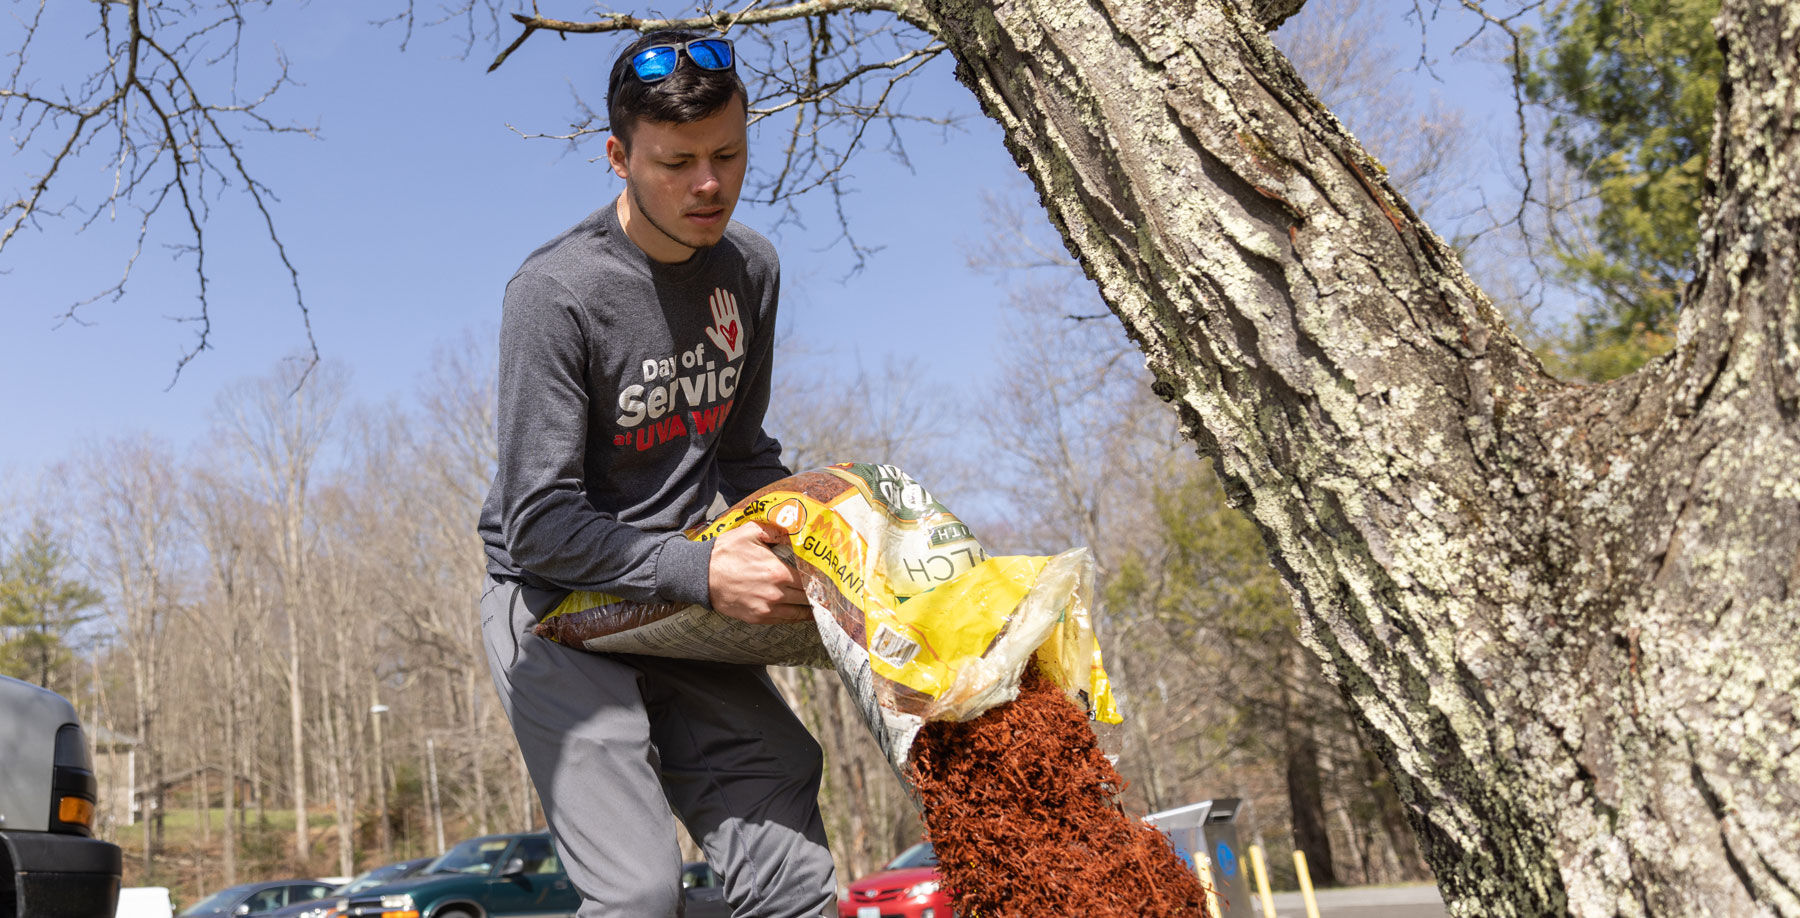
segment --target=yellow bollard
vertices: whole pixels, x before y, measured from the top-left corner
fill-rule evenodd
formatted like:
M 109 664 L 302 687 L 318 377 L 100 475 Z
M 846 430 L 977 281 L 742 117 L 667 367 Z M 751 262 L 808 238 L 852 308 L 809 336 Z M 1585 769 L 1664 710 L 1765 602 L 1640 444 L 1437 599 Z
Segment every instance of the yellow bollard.
M 1297 875 L 1306 909 L 1308 918 L 1320 918 L 1320 916 L 1306 863 L 1306 859 L 1303 851 L 1296 849 L 1293 854 Z
M 1196 870 L 1200 880 L 1206 890 L 1209 918 L 1223 918 L 1212 877 L 1210 865 L 1210 857 L 1204 852 L 1200 852 L 1195 856 Z
M 1250 845 L 1249 852 L 1256 883 L 1261 902 L 1261 907 L 1264 918 L 1276 918 L 1263 850 L 1259 845 Z

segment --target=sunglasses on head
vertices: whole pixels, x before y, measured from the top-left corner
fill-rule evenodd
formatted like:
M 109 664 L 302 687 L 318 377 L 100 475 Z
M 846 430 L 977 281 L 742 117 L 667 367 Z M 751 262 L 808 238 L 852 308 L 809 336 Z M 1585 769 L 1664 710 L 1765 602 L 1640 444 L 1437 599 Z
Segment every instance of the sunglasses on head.
M 655 83 L 670 76 L 677 68 L 680 55 L 684 53 L 699 68 L 712 71 L 724 71 L 734 69 L 734 56 L 732 42 L 724 38 L 704 38 L 678 43 L 652 45 L 641 50 L 632 57 L 630 63 L 633 72 L 641 82 Z

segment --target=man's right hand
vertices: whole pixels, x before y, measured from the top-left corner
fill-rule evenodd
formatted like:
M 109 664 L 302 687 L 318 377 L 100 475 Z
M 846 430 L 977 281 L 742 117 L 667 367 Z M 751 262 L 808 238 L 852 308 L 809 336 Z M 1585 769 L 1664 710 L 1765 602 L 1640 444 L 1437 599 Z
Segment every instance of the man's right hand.
M 709 567 L 709 587 L 712 610 L 752 624 L 766 624 L 811 621 L 812 615 L 798 571 L 774 554 L 770 546 L 787 541 L 786 532 L 766 521 L 756 520 L 728 531 L 714 540 Z

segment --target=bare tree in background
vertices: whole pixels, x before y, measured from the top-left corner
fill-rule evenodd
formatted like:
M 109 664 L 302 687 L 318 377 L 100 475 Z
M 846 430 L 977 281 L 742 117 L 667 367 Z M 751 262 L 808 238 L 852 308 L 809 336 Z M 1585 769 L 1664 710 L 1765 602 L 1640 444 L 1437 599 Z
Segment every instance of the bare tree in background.
M 1037 261 L 1046 251 L 1040 240 L 1023 238 L 1018 225 L 995 228 L 983 263 L 1047 268 L 1016 287 L 997 364 L 1002 372 L 996 392 L 986 399 L 994 433 L 986 447 L 998 490 L 1008 496 L 1010 535 L 1029 552 L 1054 552 L 1074 543 L 1090 546 L 1099 565 L 1097 627 L 1126 723 L 1112 732 L 1133 802 L 1151 812 L 1210 796 L 1239 796 L 1267 802 L 1251 831 L 1265 826 L 1290 826 L 1293 847 L 1305 851 L 1316 883 L 1334 886 L 1334 861 L 1320 761 L 1320 721 L 1330 717 L 1329 685 L 1302 661 L 1291 618 L 1257 535 L 1225 503 L 1210 475 L 1191 482 L 1190 449 L 1149 389 L 1150 377 L 1115 325 L 1092 321 L 1106 316 L 1062 258 Z M 1020 215 L 1002 204 L 996 207 L 1000 220 Z
M 913 361 L 895 361 L 876 369 L 861 367 L 849 374 L 811 352 L 802 342 L 786 349 L 776 368 L 777 378 L 766 427 L 783 445 L 783 462 L 796 471 L 847 461 L 883 462 L 898 465 L 937 492 L 951 492 L 967 484 L 971 469 L 954 458 L 954 419 L 970 411 L 967 394 L 926 376 Z
M 1310 0 L 1304 14 L 1287 20 L 1270 37 L 1312 91 L 1385 168 L 1387 178 L 1424 217 L 1447 221 L 1462 215 L 1443 212 L 1452 207 L 1470 207 L 1464 193 L 1475 169 L 1470 160 L 1470 141 L 1460 111 L 1435 92 L 1420 93 L 1417 87 L 1437 85 L 1408 72 L 1400 52 L 1381 32 L 1392 11 L 1374 9 L 1366 0 Z
M 168 653 L 164 640 L 169 619 L 176 609 L 181 553 L 179 492 L 176 465 L 167 446 L 147 436 L 91 445 L 71 469 L 77 498 L 88 510 L 87 554 L 97 579 L 105 584 L 129 652 L 136 738 L 144 769 L 136 784 L 149 792 L 140 800 L 144 870 L 151 869 L 159 843 L 163 812 L 164 745 L 160 732 L 164 707 L 163 675 Z
M 244 17 L 275 0 L 221 0 L 179 3 L 114 0 L 83 5 L 76 16 L 73 5 L 39 0 L 18 13 L 19 35 L 8 80 L 0 86 L 0 121 L 9 124 L 15 153 L 25 155 L 32 171 L 0 201 L 0 256 L 22 229 L 66 221 L 79 229 L 124 217 L 136 225 L 135 244 L 115 282 L 67 308 L 64 319 L 80 322 L 82 309 L 99 300 L 123 298 L 146 244 L 161 238 L 193 262 L 198 311 L 182 318 L 195 326 L 195 341 L 176 363 L 175 373 L 211 344 L 212 309 L 206 228 L 223 193 L 230 188 L 245 195 L 262 220 L 271 244 L 287 272 L 304 325 L 310 361 L 318 358 L 297 269 L 276 232 L 270 189 L 251 173 L 243 155 L 244 135 L 255 133 L 312 133 L 308 127 L 274 122 L 262 113 L 271 97 L 289 83 L 286 61 L 278 58 L 268 83 L 245 95 L 237 84 Z M 81 33 L 93 49 L 92 56 L 74 63 L 35 54 L 43 32 Z M 98 161 L 109 164 L 110 186 L 96 196 L 72 175 Z M 84 190 L 92 203 L 80 204 Z
M 310 859 L 307 800 L 305 687 L 302 678 L 305 657 L 302 638 L 311 586 L 309 567 L 314 551 L 309 502 L 313 495 L 315 470 L 345 390 L 346 376 L 330 365 L 316 374 L 309 363 L 288 361 L 273 375 L 239 384 L 220 395 L 217 412 L 221 434 L 249 471 L 272 538 L 273 565 L 279 578 L 281 615 L 287 634 L 284 665 L 288 684 L 296 860 L 302 864 Z
M 457 592 L 441 597 L 433 611 L 446 639 L 462 639 L 454 661 L 445 671 L 460 674 L 462 703 L 456 707 L 464 735 L 482 738 L 478 742 L 459 745 L 461 771 L 468 776 L 478 832 L 488 833 L 494 804 L 488 783 L 491 750 L 509 748 L 507 724 L 494 716 L 498 705 L 485 665 L 475 601 L 485 577 L 486 557 L 474 525 L 498 464 L 496 331 L 481 335 L 470 332 L 435 349 L 431 368 L 417 386 L 423 424 L 412 430 L 405 465 L 418 477 L 417 500 L 413 505 L 414 523 L 428 533 L 428 550 L 443 566 L 442 582 Z
M 212 678 L 222 678 L 222 690 L 210 693 L 211 713 L 222 729 L 217 748 L 223 779 L 222 879 L 226 886 L 238 883 L 239 834 L 238 827 L 240 756 L 245 744 L 244 720 L 255 715 L 244 705 L 250 673 L 245 663 L 251 647 L 260 643 L 261 623 L 248 602 L 249 580 L 256 576 L 257 533 L 253 521 L 254 510 L 243 490 L 227 477 L 201 463 L 190 468 L 183 491 L 184 520 L 205 561 L 205 597 L 192 608 L 204 622 L 204 632 L 211 638 L 201 644 L 211 661 L 203 670 Z
M 314 516 L 320 531 L 308 595 L 308 629 L 313 648 L 309 654 L 320 670 L 315 677 L 319 700 L 314 721 L 317 740 L 306 748 L 317 749 L 332 800 L 337 838 L 338 874 L 355 874 L 357 806 L 363 788 L 355 764 L 368 750 L 362 739 L 363 674 L 378 669 L 377 638 L 378 621 L 364 602 L 371 584 L 380 579 L 384 565 L 366 549 L 375 542 L 361 532 L 367 516 L 354 476 L 340 476 L 320 490 Z

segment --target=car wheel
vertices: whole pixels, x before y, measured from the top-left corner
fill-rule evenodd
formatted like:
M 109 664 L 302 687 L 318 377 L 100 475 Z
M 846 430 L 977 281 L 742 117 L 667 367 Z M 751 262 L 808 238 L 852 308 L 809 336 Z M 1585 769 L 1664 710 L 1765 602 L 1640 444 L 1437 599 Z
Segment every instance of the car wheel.
M 432 918 L 478 918 L 474 913 L 462 908 L 451 908 L 434 914 Z

